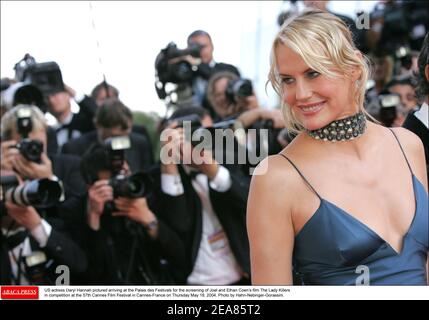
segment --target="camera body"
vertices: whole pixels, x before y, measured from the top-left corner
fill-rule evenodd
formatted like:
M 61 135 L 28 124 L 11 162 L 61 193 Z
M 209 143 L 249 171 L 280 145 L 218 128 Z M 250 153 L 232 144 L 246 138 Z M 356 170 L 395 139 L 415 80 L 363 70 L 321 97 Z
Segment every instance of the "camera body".
M 155 63 L 156 75 L 155 88 L 159 98 L 165 100 L 167 106 L 185 105 L 191 103 L 193 94 L 192 83 L 196 75 L 197 67 L 192 65 L 184 57 L 189 55 L 196 58 L 200 58 L 200 53 L 203 46 L 196 43 L 191 44 L 187 49 L 178 49 L 174 42 L 170 42 L 166 48 L 162 49 L 156 58 Z M 167 83 L 176 84 L 175 88 L 171 90 L 166 88 Z
M 402 107 L 400 97 L 398 94 L 383 94 L 378 96 L 380 106 L 379 119 L 384 125 L 388 127 L 392 126 L 398 114 L 398 109 Z
M 117 175 L 112 177 L 109 181 L 109 185 L 112 187 L 113 191 L 114 198 L 123 197 L 133 199 L 137 198 L 146 197 L 151 190 L 152 186 L 152 182 L 148 175 L 147 175 L 142 172 L 138 172 L 129 176 L 121 175 Z
M 17 142 L 16 147 L 23 156 L 28 160 L 32 162 L 39 163 L 41 162 L 41 155 L 43 152 L 43 143 L 39 140 L 32 140 L 27 138 L 22 140 L 18 143 Z
M 229 80 L 225 91 L 225 95 L 227 99 L 230 103 L 236 104 L 240 98 L 241 99 L 246 98 L 253 95 L 253 88 L 251 80 L 239 78 L 240 79 L 233 79 Z
M 5 105 L 9 108 L 19 104 L 24 104 L 35 105 L 40 108 L 43 112 L 47 112 L 47 106 L 44 97 L 65 90 L 64 84 L 62 78 L 61 70 L 56 62 L 52 62 L 36 63 L 35 59 L 31 55 L 27 54 L 22 59 L 14 65 L 15 75 L 15 79 L 17 82 L 11 85 L 2 93 L 4 98 Z
M 45 96 L 63 91 L 65 90 L 61 72 L 58 64 L 54 61 L 41 63 L 36 63 L 35 59 L 30 55 L 26 54 L 23 59 L 18 62 L 15 66 L 16 80 L 22 82 L 33 85 Z
M 167 47 L 161 50 L 156 59 L 155 66 L 159 81 L 166 84 L 168 82 L 178 84 L 190 82 L 194 76 L 194 70 L 189 62 L 184 60 L 179 59 L 175 62 L 171 63 L 172 59 L 183 57 L 189 55 L 198 58 L 200 57 L 200 53 L 203 46 L 196 43 L 191 44 L 187 49 L 178 49 L 176 44 L 174 42 L 170 42 Z
M 17 111 L 17 130 L 19 134 L 23 139 L 18 143 L 15 146 L 26 159 L 33 162 L 40 163 L 41 161 L 41 155 L 43 152 L 43 144 L 40 140 L 34 139 L 33 140 L 28 138 L 29 133 L 32 131 L 33 127 L 31 117 L 32 113 L 31 108 L 25 107 L 20 107 Z

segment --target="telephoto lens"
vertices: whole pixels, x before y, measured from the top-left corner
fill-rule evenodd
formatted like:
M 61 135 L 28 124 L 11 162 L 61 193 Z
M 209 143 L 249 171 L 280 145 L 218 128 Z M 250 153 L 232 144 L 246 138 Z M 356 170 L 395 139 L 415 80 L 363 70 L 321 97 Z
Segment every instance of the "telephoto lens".
M 232 80 L 229 80 L 227 86 L 225 93 L 227 99 L 232 103 L 237 103 L 237 100 L 241 98 L 245 98 L 251 96 L 253 93 L 253 88 L 252 83 L 250 80 L 246 79 L 236 79 Z
M 2 187 L 5 194 L 4 199 L 18 205 L 25 206 L 33 206 L 37 208 L 46 208 L 54 206 L 59 202 L 60 202 L 63 194 L 63 189 L 62 185 L 59 181 L 55 181 L 48 179 L 39 179 L 27 181 L 23 184 L 19 185 L 13 184 L 9 181 L 8 185 L 3 183 L 4 180 L 11 180 L 8 178 L 2 177 Z
M 115 198 L 119 197 L 132 198 L 137 198 L 144 197 L 150 192 L 151 186 L 151 181 L 149 177 L 142 172 L 138 172 L 130 176 L 118 175 L 110 179 L 109 183 L 113 190 L 114 196 Z

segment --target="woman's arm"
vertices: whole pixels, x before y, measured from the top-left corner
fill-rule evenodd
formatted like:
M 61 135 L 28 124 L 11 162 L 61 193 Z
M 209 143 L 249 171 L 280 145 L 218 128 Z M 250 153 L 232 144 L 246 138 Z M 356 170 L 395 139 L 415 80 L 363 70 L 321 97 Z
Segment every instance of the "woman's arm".
M 247 220 L 248 234 L 250 243 L 251 263 L 252 284 L 257 285 L 293 285 L 292 268 L 292 255 L 294 243 L 294 232 L 291 217 L 291 202 L 286 190 L 285 174 L 284 170 L 289 171 L 287 165 L 285 165 L 284 160 L 277 156 L 272 156 L 262 161 L 255 171 L 252 179 L 247 209 Z
M 393 128 L 403 148 L 411 167 L 414 174 L 419 180 L 423 185 L 427 193 L 428 191 L 427 170 L 425 157 L 423 144 L 420 138 L 415 134 L 407 129 L 403 128 Z
M 428 192 L 427 169 L 425 158 L 424 149 L 423 144 L 419 137 L 412 132 L 406 129 L 402 128 L 394 128 L 395 132 L 403 147 L 412 168 L 413 172 L 419 180 L 423 185 L 427 193 Z M 427 280 L 429 286 L 429 254 L 427 257 Z

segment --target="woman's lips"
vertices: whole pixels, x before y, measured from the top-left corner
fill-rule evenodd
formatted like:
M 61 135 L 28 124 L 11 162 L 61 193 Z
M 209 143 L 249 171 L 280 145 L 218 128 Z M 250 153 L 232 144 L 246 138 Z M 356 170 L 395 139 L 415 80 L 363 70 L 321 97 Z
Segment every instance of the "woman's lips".
M 321 101 L 321 102 L 314 103 L 303 105 L 299 105 L 298 107 L 302 114 L 306 116 L 310 116 L 315 114 L 319 112 L 324 106 L 325 105 L 325 101 Z

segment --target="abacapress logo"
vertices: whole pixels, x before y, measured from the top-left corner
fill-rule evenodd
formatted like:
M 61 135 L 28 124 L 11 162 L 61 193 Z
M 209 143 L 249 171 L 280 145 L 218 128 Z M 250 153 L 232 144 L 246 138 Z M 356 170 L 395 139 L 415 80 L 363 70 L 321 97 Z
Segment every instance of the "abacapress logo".
M 2 286 L 1 289 L 1 299 L 38 299 L 39 297 L 39 288 L 36 286 Z

